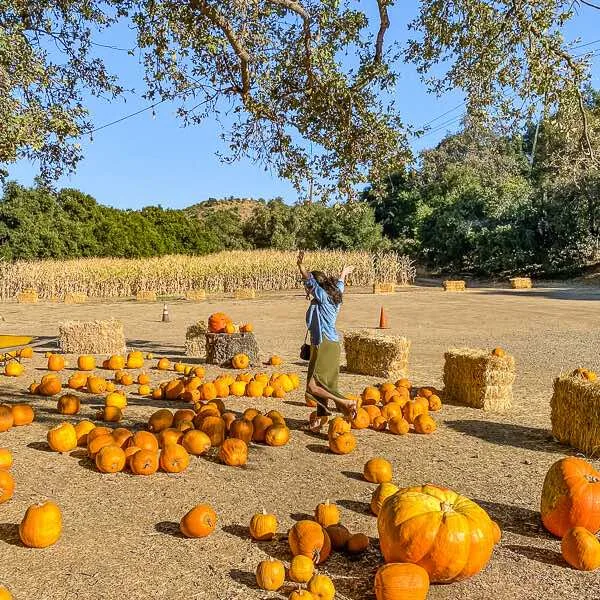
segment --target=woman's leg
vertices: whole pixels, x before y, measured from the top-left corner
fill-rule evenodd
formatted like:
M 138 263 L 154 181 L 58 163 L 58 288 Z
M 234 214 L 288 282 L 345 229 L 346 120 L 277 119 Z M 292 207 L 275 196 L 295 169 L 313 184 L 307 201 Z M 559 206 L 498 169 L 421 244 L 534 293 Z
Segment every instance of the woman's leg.
M 352 417 L 357 409 L 356 402 L 335 395 L 330 392 L 319 384 L 313 376 L 308 382 L 307 388 L 310 393 L 317 398 L 318 407 L 317 410 L 317 415 L 319 408 L 319 399 L 332 400 L 335 404 L 337 409 L 348 416 Z

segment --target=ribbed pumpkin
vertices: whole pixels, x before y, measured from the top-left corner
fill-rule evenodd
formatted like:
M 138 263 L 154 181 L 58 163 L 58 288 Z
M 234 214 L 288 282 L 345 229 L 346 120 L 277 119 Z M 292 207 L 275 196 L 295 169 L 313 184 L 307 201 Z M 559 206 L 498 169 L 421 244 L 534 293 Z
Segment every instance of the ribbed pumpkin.
M 273 446 L 277 447 L 286 445 L 289 441 L 290 433 L 289 429 L 284 425 L 279 424 L 275 423 L 268 428 L 265 433 L 265 441 L 269 446 Z
M 91 376 L 87 378 L 87 383 L 86 385 L 89 392 L 93 394 L 103 394 L 106 390 L 107 383 L 105 379 L 97 376 Z
M 47 500 L 47 502 L 30 506 L 27 510 L 19 526 L 19 535 L 22 542 L 25 546 L 33 548 L 45 548 L 57 542 L 61 536 L 62 530 L 62 514 L 59 507 L 53 502 Z
M 428 414 L 421 414 L 416 417 L 414 424 L 414 428 L 416 433 L 423 434 L 431 434 L 436 430 L 437 426 L 435 420 Z
M 249 365 L 249 357 L 245 354 L 242 353 L 234 355 L 231 361 L 233 368 L 238 369 L 246 369 Z
M 363 552 L 368 548 L 369 544 L 369 538 L 365 534 L 361 533 L 356 533 L 358 534 L 351 535 L 346 544 L 346 549 L 349 554 L 359 554 Z
M 189 454 L 197 456 L 205 454 L 211 447 L 211 440 L 204 432 L 197 430 L 190 430 L 185 432 L 181 441 L 181 445 L 187 450 Z
M 142 352 L 138 351 L 132 351 L 127 355 L 126 362 L 126 367 L 129 369 L 138 369 L 143 368 L 144 364 L 144 357 Z
M 63 423 L 49 430 L 47 434 L 47 440 L 51 449 L 57 452 L 65 453 L 74 450 L 77 446 L 77 435 L 73 425 L 69 423 Z
M 352 452 L 356 447 L 356 438 L 350 433 L 344 433 L 332 439 L 331 437 L 329 440 L 329 447 L 332 452 L 339 455 L 348 454 Z
M 121 427 L 115 429 L 112 434 L 113 438 L 115 442 L 119 447 L 124 448 L 129 445 L 129 441 L 133 436 L 132 432 L 128 429 Z
M 248 449 L 246 443 L 240 439 L 234 438 L 229 438 L 224 440 L 219 449 L 219 457 L 221 461 L 230 466 L 243 466 L 247 463 Z
M 306 520 L 300 520 L 289 530 L 288 537 L 288 542 L 293 556 L 300 554 L 312 559 L 315 564 L 321 564 L 328 558 L 331 551 L 331 543 L 328 535 L 322 526 L 314 521 Z
M 32 423 L 35 417 L 35 413 L 33 408 L 28 404 L 19 403 L 11 405 L 11 409 L 13 417 L 13 426 L 21 426 L 28 425 Z
M 391 463 L 387 460 L 380 457 L 376 457 L 366 462 L 363 469 L 364 476 L 367 481 L 373 483 L 386 483 L 392 480 L 393 471 Z
M 376 431 L 384 431 L 387 429 L 388 425 L 388 421 L 382 416 L 378 416 L 373 419 L 373 420 L 371 424 L 371 429 L 372 429 Z
M 180 521 L 180 531 L 184 536 L 192 538 L 202 538 L 211 534 L 216 527 L 218 516 L 209 504 L 199 504 L 189 511 Z
M 390 432 L 396 435 L 404 435 L 409 432 L 410 426 L 408 422 L 400 415 L 392 418 L 388 421 L 388 428 Z
M 442 407 L 442 402 L 438 395 L 434 394 L 428 398 L 428 407 L 430 411 L 434 412 L 439 411 Z
M 265 386 L 259 381 L 254 380 L 249 382 L 246 388 L 246 394 L 248 397 L 255 398 L 261 397 Z
M 298 589 L 292 591 L 288 597 L 288 600 L 316 600 L 315 598 L 307 589 Z
M 260 589 L 271 591 L 276 591 L 283 585 L 285 578 L 285 567 L 281 561 L 273 559 L 268 559 L 260 562 L 256 571 L 256 582 Z
M 226 431 L 225 423 L 221 417 L 209 416 L 202 420 L 201 429 L 210 439 L 212 446 L 219 446 L 224 442 Z
M 156 451 L 144 449 L 140 449 L 130 457 L 129 466 L 132 473 L 136 475 L 149 475 L 153 474 L 158 470 L 159 464 L 158 456 Z
M 555 462 L 550 468 L 546 475 L 542 489 L 541 504 L 541 519 L 546 529 L 555 535 L 562 538 L 567 531 L 575 527 L 583 527 L 594 534 L 600 530 L 600 472 L 596 471 L 593 466 L 582 458 L 574 457 L 568 457 Z
M 69 378 L 67 384 L 70 389 L 78 390 L 84 388 L 87 383 L 87 374 L 80 372 L 76 372 Z
M 316 574 L 312 577 L 308 583 L 307 588 L 316 600 L 333 600 L 335 596 L 335 588 L 333 582 L 328 576 Z
M 161 431 L 157 436 L 159 447 L 163 448 L 170 444 L 178 444 L 181 442 L 183 435 L 181 431 L 177 429 L 173 428 L 169 428 Z
M 98 453 L 103 447 L 114 444 L 114 439 L 111 434 L 101 435 L 90 440 L 90 437 L 88 433 L 88 438 L 87 451 L 90 458 L 95 460 L 95 458 Z
M 402 407 L 399 403 L 393 402 L 385 405 L 381 410 L 381 414 L 386 420 L 390 421 L 394 418 L 398 417 L 402 417 Z
M 253 441 L 261 443 L 265 442 L 266 434 L 267 430 L 273 425 L 273 421 L 268 417 L 264 415 L 260 415 L 255 416 L 253 420 Z
M 289 569 L 289 577 L 291 581 L 298 583 L 305 583 L 310 580 L 314 573 L 314 564 L 311 559 L 303 555 L 297 555 L 292 558 Z
M 161 469 L 166 472 L 175 473 L 179 473 L 183 471 L 188 467 L 190 460 L 190 456 L 183 446 L 176 444 L 170 444 L 162 449 L 160 453 L 159 462 Z
M 157 362 L 157 366 L 155 367 L 159 370 L 168 370 L 171 368 L 171 364 L 169 360 L 165 357 L 161 357 Z
M 366 405 L 368 406 L 363 406 L 363 410 L 369 415 L 370 423 L 372 426 L 373 421 L 376 417 L 381 416 L 381 411 L 379 407 L 374 405 Z
M 429 588 L 429 577 L 426 570 L 417 565 L 409 563 L 389 563 L 379 568 L 375 576 L 374 588 L 376 600 L 425 600 L 428 594 Z
M 578 570 L 591 571 L 600 568 L 600 542 L 596 536 L 583 527 L 575 527 L 567 531 L 561 542 L 561 551 L 563 557 L 569 565 Z
M 121 409 L 113 406 L 105 406 L 102 410 L 98 411 L 96 419 L 102 420 L 108 422 L 116 423 L 122 420 L 123 416 Z
M 374 405 L 378 404 L 381 399 L 381 394 L 379 390 L 375 387 L 366 387 L 361 395 L 362 399 L 363 406 Z
M 371 511 L 374 515 L 378 515 L 385 500 L 398 492 L 400 488 L 393 484 L 388 482 L 378 484 L 378 487 L 373 492 L 370 505 Z
M 120 355 L 111 355 L 107 361 L 107 365 L 108 369 L 113 370 L 119 370 L 124 368 L 125 364 L 125 360 L 124 356 Z
M 17 361 L 12 361 L 12 360 L 5 364 L 4 374 L 9 377 L 18 377 L 24 374 L 24 366 Z
M 63 370 L 65 367 L 65 358 L 61 355 L 55 354 L 51 354 L 48 359 L 47 367 L 49 371 L 53 371 L 55 372 Z
M 244 412 L 242 416 L 245 419 L 252 421 L 257 415 L 261 414 L 261 412 L 255 408 L 247 408 Z
M 103 473 L 116 473 L 121 471 L 125 468 L 126 458 L 125 453 L 119 445 L 115 444 L 110 444 L 100 449 L 95 458 L 95 464 L 99 471 Z
M 402 413 L 405 419 L 409 424 L 413 424 L 418 415 L 428 413 L 428 403 L 426 399 L 417 397 L 412 400 L 410 400 L 403 406 Z
M 370 419 L 369 414 L 364 408 L 359 408 L 356 413 L 355 418 L 351 420 L 351 425 L 352 429 L 363 429 L 368 428 L 370 424 Z
M 492 521 L 486 512 L 474 502 L 451 490 L 431 485 L 425 485 L 420 487 L 408 488 L 399 491 L 384 502 L 378 517 L 378 526 L 381 550 L 386 562 L 411 562 L 420 565 L 428 572 L 431 582 L 442 583 L 463 580 L 479 572 L 486 566 L 494 548 L 494 535 Z
M 255 540 L 260 541 L 267 541 L 273 539 L 278 529 L 278 522 L 275 515 L 267 513 L 264 508 L 262 512 L 252 516 L 249 527 L 250 536 Z
M 341 417 L 336 417 L 329 421 L 328 430 L 328 437 L 330 440 L 342 434 L 351 432 L 351 427 L 350 423 Z
M 4 470 L 0 470 L 0 504 L 4 503 L 12 498 L 14 491 L 15 487 L 15 483 L 13 478 L 10 473 Z
M 252 439 L 254 429 L 252 421 L 250 421 L 244 418 L 240 418 L 232 422 L 229 429 L 229 433 L 230 437 L 240 439 L 247 443 L 249 443 Z
M 62 386 L 61 382 L 56 376 L 51 378 L 45 379 L 43 377 L 42 381 L 37 389 L 37 393 L 43 396 L 49 397 L 57 394 L 61 392 Z
M 340 520 L 340 513 L 339 509 L 335 503 L 331 503 L 328 499 L 323 503 L 318 504 L 315 510 L 315 521 L 320 525 L 325 528 L 329 526 L 338 524 Z
M 73 415 L 78 413 L 80 409 L 80 398 L 72 394 L 64 394 L 58 399 L 57 404 L 57 409 L 60 414 L 69 415 Z

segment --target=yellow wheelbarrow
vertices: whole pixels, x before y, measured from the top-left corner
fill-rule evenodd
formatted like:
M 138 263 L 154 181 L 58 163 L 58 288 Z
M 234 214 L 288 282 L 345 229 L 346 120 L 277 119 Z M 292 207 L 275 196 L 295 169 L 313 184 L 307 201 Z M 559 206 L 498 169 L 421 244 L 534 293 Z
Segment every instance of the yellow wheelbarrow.
M 7 363 L 13 360 L 20 362 L 21 356 L 21 351 L 26 347 L 32 347 L 41 346 L 56 341 L 57 338 L 53 338 L 28 336 L 6 335 L 0 335 L 0 366 L 4 366 Z

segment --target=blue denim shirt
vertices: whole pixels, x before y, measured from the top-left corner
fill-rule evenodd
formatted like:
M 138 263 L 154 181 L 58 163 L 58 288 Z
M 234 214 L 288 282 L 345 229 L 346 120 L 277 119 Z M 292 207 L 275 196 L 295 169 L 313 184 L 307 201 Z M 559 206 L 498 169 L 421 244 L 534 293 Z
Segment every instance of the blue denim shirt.
M 341 305 L 336 305 L 325 291 L 317 282 L 311 274 L 309 279 L 305 281 L 305 287 L 307 291 L 313 298 L 306 314 L 306 321 L 307 327 L 310 333 L 310 339 L 311 345 L 319 345 L 324 337 L 329 340 L 335 342 L 339 342 L 339 336 L 336 330 L 336 321 Z M 337 283 L 338 288 L 343 294 L 344 290 L 344 283 L 340 279 Z

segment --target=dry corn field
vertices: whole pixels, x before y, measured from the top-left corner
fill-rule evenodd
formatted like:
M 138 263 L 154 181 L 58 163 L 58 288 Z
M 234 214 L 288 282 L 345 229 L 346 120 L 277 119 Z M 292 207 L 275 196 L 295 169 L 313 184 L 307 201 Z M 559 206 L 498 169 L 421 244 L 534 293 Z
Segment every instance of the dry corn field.
M 125 259 L 99 258 L 67 260 L 0 262 L 0 300 L 12 299 L 25 289 L 35 290 L 42 299 L 63 299 L 66 294 L 81 294 L 97 298 L 125 298 L 135 296 L 137 292 L 152 291 L 161 296 L 183 296 L 188 292 L 201 289 L 211 292 L 231 292 L 238 288 L 253 288 L 259 291 L 292 289 L 300 287 L 295 253 L 265 250 L 224 252 L 199 257 L 179 255 L 145 259 Z M 376 281 L 393 282 L 404 285 L 414 281 L 415 271 L 412 260 L 394 253 L 382 253 L 323 251 L 310 253 L 310 261 L 313 269 L 339 274 L 344 265 L 351 264 L 357 266 L 352 278 L 352 284 L 360 286 L 369 285 Z
M 570 568 L 561 557 L 560 542 L 541 527 L 539 509 L 542 482 L 550 465 L 563 456 L 576 454 L 553 440 L 550 430 L 550 401 L 554 376 L 579 366 L 599 369 L 597 308 L 600 292 L 594 290 L 546 288 L 530 290 L 479 289 L 451 295 L 438 288 L 412 287 L 382 298 L 353 289 L 345 296 L 339 322 L 340 330 L 376 326 L 382 303 L 387 310 L 391 334 L 406 335 L 412 342 L 409 367 L 413 384 L 442 387 L 443 353 L 450 347 L 503 348 L 517 359 L 513 406 L 507 414 L 499 415 L 461 406 L 444 405 L 435 415 L 438 427 L 432 435 L 393 435 L 368 429 L 353 431 L 358 443 L 355 452 L 340 456 L 328 452 L 326 436 L 312 435 L 300 430 L 310 411 L 303 402 L 306 364 L 296 360 L 304 335 L 306 301 L 302 292 L 266 293 L 254 301 L 211 298 L 204 303 L 170 302 L 171 323 L 160 323 L 162 304 L 131 301 L 20 305 L 14 302 L 1 305 L 4 333 L 56 336 L 59 321 L 117 318 L 123 322 L 129 347 L 194 364 L 198 361 L 182 357 L 187 326 L 221 309 L 239 323 L 252 323 L 264 359 L 276 352 L 285 360 L 281 367 L 259 366 L 256 370 L 297 372 L 302 386 L 282 398 L 227 398 L 226 409 L 239 414 L 249 407 L 282 412 L 292 433 L 288 444 L 279 448 L 251 443 L 246 467 L 229 467 L 208 456 L 193 457 L 187 471 L 177 474 L 159 472 L 149 477 L 99 473 L 81 449 L 64 455 L 48 450 L 46 430 L 64 420 L 94 419 L 103 397 L 82 394 L 80 414 L 70 417 L 58 414 L 56 399 L 27 395 L 27 385 L 46 373 L 46 360 L 41 352 L 25 363 L 25 374 L 18 378 L 1 377 L 3 402 L 30 402 L 36 410 L 35 422 L 0 434 L 0 446 L 13 450 L 14 497 L 0 506 L 0 580 L 18 600 L 95 600 L 122 597 L 131 600 L 241 600 L 287 598 L 293 588 L 288 583 L 277 593 L 258 589 L 254 573 L 259 562 L 271 556 L 289 565 L 290 555 L 286 534 L 297 520 L 311 517 L 317 504 L 329 499 L 341 510 L 341 522 L 352 532 L 369 536 L 370 548 L 354 558 L 337 552 L 317 570 L 333 579 L 337 600 L 374 600 L 373 577 L 382 562 L 376 520 L 368 508 L 374 486 L 362 478 L 363 464 L 377 455 L 390 460 L 395 484 L 402 487 L 431 482 L 454 489 L 481 504 L 503 530 L 487 568 L 473 577 L 457 583 L 430 586 L 428 600 L 575 600 L 600 598 L 600 571 L 586 573 Z M 93 261 L 64 265 L 69 291 L 84 291 L 89 295 L 128 295 L 134 280 L 126 271 L 128 263 Z M 20 543 L 17 528 L 28 505 L 49 498 L 59 504 L 63 514 L 63 533 L 57 544 L 45 549 L 28 549 Z M 181 517 L 197 503 L 209 503 L 219 516 L 215 531 L 204 539 L 186 539 L 177 530 Z M 184 402 L 141 398 L 127 387 L 128 403 L 121 426 L 139 429 L 157 408 L 186 409 Z M 199 266 L 198 280 L 181 279 L 185 263 L 160 259 L 165 279 L 151 274 L 144 285 L 165 294 L 199 282 L 208 287 L 209 275 Z M 252 542 L 247 532 L 250 517 L 264 508 L 279 518 L 279 533 L 272 541 Z M 295 284 L 291 266 L 275 270 L 270 281 L 266 265 L 253 285 Z M 341 373 L 341 389 L 355 393 L 381 379 Z M 211 275 L 214 289 L 250 282 L 252 268 L 237 275 Z M 59 263 L 47 263 L 35 268 L 56 270 L 40 290 L 41 295 L 57 293 Z M 66 355 L 70 365 L 60 374 L 64 382 L 76 368 L 76 356 Z M 206 365 L 207 380 L 229 370 Z M 166 375 L 146 367 L 154 385 Z M 17 289 L 12 281 L 3 293 L 11 297 Z M 26 277 L 16 269 L 10 279 Z M 189 259 L 198 266 L 209 259 Z M 347 257 L 335 256 L 340 265 Z

